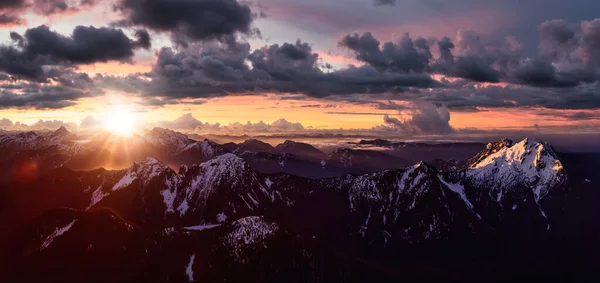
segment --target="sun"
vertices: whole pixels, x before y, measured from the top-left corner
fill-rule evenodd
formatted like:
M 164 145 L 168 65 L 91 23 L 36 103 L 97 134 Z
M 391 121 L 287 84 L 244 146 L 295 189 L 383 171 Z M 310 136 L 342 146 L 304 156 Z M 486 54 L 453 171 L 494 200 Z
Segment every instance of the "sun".
M 134 131 L 134 127 L 135 119 L 134 115 L 130 112 L 128 108 L 120 106 L 116 106 L 108 111 L 105 126 L 105 128 L 115 134 L 120 135 L 127 136 L 131 135 Z

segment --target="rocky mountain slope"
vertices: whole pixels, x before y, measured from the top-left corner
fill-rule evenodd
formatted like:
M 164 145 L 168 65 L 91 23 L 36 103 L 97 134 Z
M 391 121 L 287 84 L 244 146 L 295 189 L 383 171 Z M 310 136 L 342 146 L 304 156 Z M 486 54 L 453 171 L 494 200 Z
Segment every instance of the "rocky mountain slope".
M 209 160 L 192 166 L 183 166 L 177 171 L 154 158 L 148 158 L 124 170 L 73 171 L 65 168 L 54 169 L 26 186 L 8 186 L 4 191 L 11 202 L 0 214 L 1 218 L 15 232 L 3 236 L 6 272 L 10 274 L 11 282 L 26 282 L 45 278 L 94 282 L 139 280 L 153 282 L 238 281 L 253 277 L 260 281 L 288 281 L 299 278 L 310 281 L 363 281 L 374 278 L 383 281 L 409 280 L 391 263 L 409 261 L 412 272 L 419 269 L 418 264 L 431 264 L 431 256 L 443 261 L 438 279 L 461 278 L 466 274 L 478 279 L 485 278 L 485 274 L 471 273 L 450 274 L 443 268 L 459 259 L 465 269 L 471 265 L 467 256 L 480 256 L 483 249 L 491 256 L 499 255 L 500 264 L 489 266 L 505 266 L 509 250 L 522 261 L 536 254 L 539 262 L 530 266 L 553 273 L 554 256 L 563 255 L 562 246 L 539 250 L 557 239 L 578 239 L 581 230 L 572 221 L 582 216 L 573 207 L 583 203 L 577 199 L 594 196 L 593 191 L 571 185 L 559 156 L 549 144 L 533 139 L 526 139 L 516 143 L 507 140 L 491 143 L 459 170 L 442 172 L 423 161 L 408 167 L 372 173 L 325 178 L 306 178 L 284 173 L 268 174 L 257 170 L 246 161 L 257 158 L 256 153 L 237 156 L 207 140 L 200 142 L 172 143 L 185 151 L 194 150 Z M 262 153 L 281 157 L 292 153 Z M 75 272 L 67 272 L 67 266 L 79 266 Z M 40 272 L 23 275 L 29 267 Z M 118 280 L 108 275 L 107 270 L 119 275 Z M 164 266 L 148 272 L 149 266 Z M 572 241 L 573 246 L 584 242 Z

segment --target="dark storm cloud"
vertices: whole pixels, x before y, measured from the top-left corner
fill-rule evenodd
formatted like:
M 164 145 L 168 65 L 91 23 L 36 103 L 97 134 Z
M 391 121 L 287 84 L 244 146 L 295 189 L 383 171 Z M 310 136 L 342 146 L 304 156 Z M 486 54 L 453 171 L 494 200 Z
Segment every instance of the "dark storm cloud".
M 5 14 L 0 14 L 0 26 L 7 26 L 20 25 L 24 23 L 24 20 L 21 18 L 17 16 Z
M 140 31 L 136 34 L 138 41 L 132 40 L 125 35 L 122 30 L 110 28 L 96 28 L 92 26 L 77 26 L 69 38 L 53 31 L 48 27 L 43 25 L 38 27 L 27 30 L 24 35 L 25 41 L 23 51 L 30 57 L 39 55 L 48 56 L 59 61 L 67 61 L 75 63 L 85 63 L 106 62 L 111 60 L 124 61 L 132 60 L 135 48 L 149 48 L 149 37 L 146 31 Z
M 135 46 L 141 48 L 149 50 L 151 47 L 151 39 L 149 34 L 148 31 L 144 30 L 137 30 L 135 34 L 137 41 L 135 42 Z
M 25 0 L 4 0 L 0 1 L 0 9 L 7 9 L 20 8 L 24 6 L 25 4 Z
M 252 32 L 251 24 L 253 19 L 253 14 L 248 6 L 235 0 L 202 0 L 198 1 L 180 0 L 120 0 L 115 8 L 124 14 L 125 18 L 117 24 L 131 26 L 141 26 L 157 31 L 170 32 L 176 42 L 186 44 L 187 39 L 196 40 L 201 40 L 215 38 L 220 38 L 234 34 L 238 32 L 248 34 Z
M 429 61 L 432 57 L 428 43 L 423 38 L 419 38 L 413 41 L 406 33 L 397 45 L 391 42 L 384 43 L 380 50 L 380 42 L 375 39 L 370 32 L 361 35 L 355 34 L 351 35 L 347 35 L 340 40 L 339 45 L 349 49 L 356 53 L 356 59 L 366 63 L 382 71 L 401 72 L 423 72 L 429 64 Z
M 541 116 L 546 116 L 545 119 L 554 118 L 571 120 L 572 121 L 577 121 L 596 120 L 600 120 L 600 112 L 574 112 L 554 111 L 544 111 L 535 114 Z
M 480 58 L 472 56 L 458 56 L 453 63 L 449 68 L 447 75 L 454 77 L 457 77 L 475 81 L 478 82 L 499 82 L 499 73 L 491 67 L 485 62 Z
M 40 86 L 36 84 L 31 84 L 29 85 L 23 85 L 21 89 L 15 90 L 10 90 L 2 87 L 2 91 L 0 91 L 0 109 L 13 108 L 38 109 L 57 109 L 75 105 L 75 100 L 84 97 L 89 97 L 96 94 L 79 90 L 58 86 Z
M 32 0 L 28 1 L 22 0 L 2 0 L 0 3 L 0 10 L 9 14 L 4 14 L 0 16 L 4 19 L 14 19 L 14 21 L 10 21 L 10 23 L 20 25 L 26 22 L 18 16 L 27 11 L 31 11 L 39 15 L 47 16 L 57 14 L 80 11 L 80 7 L 90 7 L 100 2 L 96 0 L 82 0 L 78 1 L 56 0 Z
M 21 51 L 11 46 L 0 46 L 0 70 L 14 76 L 38 81 L 41 80 L 45 80 L 42 67 L 47 60 L 44 58 L 39 57 L 31 58 Z
M 66 0 L 33 0 L 33 11 L 39 14 L 44 15 L 49 15 L 59 13 L 67 12 L 70 8 Z
M 9 36 L 17 45 L 0 45 L 0 70 L 11 75 L 29 80 L 43 82 L 60 74 L 49 74 L 43 67 L 55 65 L 71 67 L 76 64 L 87 63 L 105 62 L 113 60 L 125 62 L 130 62 L 135 49 L 143 48 L 148 49 L 150 45 L 150 38 L 146 31 L 141 30 L 136 33 L 137 40 L 130 39 L 121 30 L 109 28 L 101 28 L 78 26 L 74 29 L 73 34 L 68 37 L 52 31 L 46 26 L 41 26 L 27 30 L 23 36 L 12 31 Z
M 173 98 L 195 98 L 221 96 L 233 93 L 249 93 L 263 91 L 282 93 L 300 93 L 315 97 L 326 97 L 332 95 L 342 95 L 358 93 L 376 93 L 401 91 L 400 87 L 435 87 L 440 85 L 427 74 L 400 73 L 376 69 L 370 66 L 352 67 L 338 71 L 324 72 L 320 69 L 319 57 L 308 44 L 299 40 L 294 43 L 275 44 L 251 51 L 249 44 L 238 42 L 230 38 L 229 40 L 195 45 L 179 51 L 163 47 L 157 54 L 157 61 L 151 73 L 152 82 L 144 91 L 145 96 L 167 96 Z
M 519 47 L 508 39 L 502 40 L 484 40 L 475 32 L 464 30 L 459 30 L 455 43 L 450 38 L 445 37 L 438 41 L 437 44 L 440 54 L 439 58 L 433 62 L 430 70 L 435 73 L 440 73 L 448 76 L 461 78 L 478 82 L 488 82 L 495 83 L 501 81 L 504 73 L 519 61 L 520 52 Z
M 597 67 L 600 65 L 600 19 L 596 19 L 591 21 L 584 21 L 577 25 L 568 23 L 561 20 L 555 20 L 543 23 L 540 27 L 540 34 L 541 38 L 540 47 L 543 55 L 548 56 L 553 60 L 558 62 L 580 64 Z
M 455 39 L 444 37 L 436 42 L 419 38 L 412 40 L 407 34 L 397 43 L 389 42 L 381 43 L 370 33 L 346 35 L 339 41 L 339 45 L 348 49 L 355 53 L 356 59 L 380 71 L 387 71 L 393 73 L 432 74 L 442 74 L 449 77 L 460 78 L 473 82 L 497 83 L 502 82 L 542 88 L 573 88 L 583 84 L 590 84 L 600 81 L 600 18 L 592 21 L 585 21 L 578 23 L 568 23 L 562 20 L 555 20 L 542 23 L 539 27 L 540 41 L 538 54 L 534 56 L 524 56 L 521 44 L 513 37 L 498 38 L 491 36 L 482 36 L 475 32 L 467 30 L 459 30 Z M 455 82 L 442 79 L 442 83 L 451 88 L 458 87 Z M 433 58 L 430 46 L 436 47 L 439 54 L 437 58 Z
M 440 56 L 439 60 L 443 61 L 452 62 L 454 57 L 452 53 L 452 49 L 456 47 L 455 46 L 451 39 L 448 37 L 444 37 L 436 44 L 438 44 L 438 48 L 440 52 Z
M 21 13 L 27 6 L 24 0 L 2 0 L 0 3 L 0 27 L 5 27 L 25 24 L 27 22 L 21 17 Z
M 432 102 L 437 105 L 446 105 L 455 111 L 460 111 L 464 108 L 471 112 L 473 107 L 495 108 L 500 107 L 540 107 L 552 109 L 596 109 L 600 108 L 600 85 L 596 83 L 581 85 L 570 88 L 545 88 L 526 86 L 490 86 L 483 88 L 473 86 L 472 84 L 458 89 L 434 89 L 428 92 L 421 92 L 421 99 Z
M 22 47 L 24 43 L 24 39 L 20 34 L 11 31 L 10 33 L 10 37 L 18 46 Z
M 136 49 L 150 47 L 150 38 L 147 32 L 143 30 L 138 30 L 135 35 L 137 39 L 133 40 L 126 36 L 121 30 L 110 28 L 100 28 L 79 26 L 75 28 L 71 36 L 65 36 L 52 31 L 46 25 L 27 30 L 23 35 L 13 32 L 9 35 L 15 44 L 0 46 L 0 70 L 2 74 L 11 80 L 25 80 L 29 83 L 9 84 L 0 85 L 0 108 L 19 108 L 56 109 L 74 105 L 78 99 L 102 94 L 104 85 L 110 85 L 110 80 L 103 77 L 92 78 L 88 74 L 77 72 L 77 65 L 82 64 L 112 61 L 130 62 Z
M 392 6 L 395 5 L 397 0 L 375 0 L 374 3 L 375 6 L 379 6 L 388 5 Z
M 340 40 L 339 45 L 355 52 L 357 60 L 364 62 L 377 69 L 383 71 L 407 73 L 420 73 L 427 72 L 440 73 L 455 77 L 463 78 L 479 82 L 500 82 L 500 73 L 491 66 L 501 61 L 503 54 L 492 54 L 486 51 L 483 45 L 475 34 L 464 32 L 457 43 L 462 54 L 456 57 L 453 53 L 455 45 L 450 38 L 443 38 L 437 43 L 440 51 L 440 57 L 434 61 L 429 44 L 424 38 L 411 39 L 406 33 L 398 43 L 387 42 L 382 44 L 373 37 L 371 33 L 347 35 Z
M 538 59 L 527 60 L 513 70 L 510 76 L 515 79 L 518 83 L 535 86 L 544 87 L 573 87 L 579 84 L 580 80 L 571 74 L 565 73 L 558 73 L 555 68 L 550 62 Z

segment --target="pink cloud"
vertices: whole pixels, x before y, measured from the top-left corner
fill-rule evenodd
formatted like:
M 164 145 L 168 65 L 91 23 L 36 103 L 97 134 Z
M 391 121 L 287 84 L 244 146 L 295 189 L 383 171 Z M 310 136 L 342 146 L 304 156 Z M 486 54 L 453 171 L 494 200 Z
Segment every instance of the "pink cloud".
M 515 24 L 515 20 L 514 15 L 507 14 L 497 10 L 482 10 L 478 11 L 471 11 L 461 15 L 442 17 L 429 18 L 410 23 L 394 25 L 366 26 L 356 31 L 359 32 L 370 32 L 377 38 L 381 40 L 393 41 L 397 40 L 407 32 L 413 37 L 433 37 L 440 38 L 446 36 L 453 38 L 457 34 L 458 30 L 463 29 L 471 30 L 483 34 L 492 32 L 499 29 L 511 27 Z
M 284 22 L 289 22 L 295 26 L 314 32 L 336 34 L 344 34 L 352 32 L 372 32 L 378 39 L 391 40 L 397 39 L 408 31 L 414 37 L 418 36 L 433 37 L 454 36 L 459 29 L 467 29 L 482 33 L 489 33 L 496 30 L 511 27 L 516 23 L 515 15 L 505 11 L 493 9 L 467 10 L 459 14 L 439 15 L 441 14 L 428 15 L 418 18 L 412 18 L 409 22 L 405 18 L 384 16 L 376 18 L 354 13 L 347 13 L 347 10 L 318 7 L 313 4 L 270 0 L 267 5 L 268 18 Z M 365 13 L 375 13 L 372 11 L 365 11 Z
M 360 66 L 364 64 L 364 63 L 359 61 L 352 57 L 345 55 L 341 54 L 337 54 L 330 52 L 316 52 L 319 54 L 319 58 L 323 59 L 323 63 L 328 63 L 336 66 L 340 66 L 342 67 L 352 64 L 350 65 Z

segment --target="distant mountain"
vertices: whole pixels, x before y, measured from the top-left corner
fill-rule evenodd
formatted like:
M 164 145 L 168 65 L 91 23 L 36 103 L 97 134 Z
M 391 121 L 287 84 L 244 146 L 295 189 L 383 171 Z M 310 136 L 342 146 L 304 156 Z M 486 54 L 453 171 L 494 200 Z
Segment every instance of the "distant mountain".
M 181 149 L 171 157 L 169 159 L 181 164 L 197 164 L 211 159 L 217 156 L 230 152 L 227 148 L 210 140 L 204 139 L 206 140 L 189 143 Z
M 461 169 L 466 167 L 467 162 L 462 160 L 454 160 L 456 159 L 447 160 L 437 159 L 437 158 L 430 161 L 431 165 L 438 169 L 439 171 L 448 172 L 453 171 L 457 171 Z
M 346 148 L 337 148 L 326 157 L 322 162 L 322 167 L 338 166 L 347 168 L 348 173 L 358 174 L 374 172 L 390 169 L 405 167 L 414 164 L 413 162 L 402 158 L 390 155 L 384 152 L 362 149 L 358 150 Z
M 422 160 L 432 162 L 436 159 L 445 160 L 466 160 L 471 157 L 480 152 L 481 148 L 485 146 L 485 144 L 477 143 L 464 143 L 456 142 L 434 143 L 404 142 L 395 142 L 379 139 L 373 140 L 362 140 L 356 144 L 361 147 L 380 147 L 388 149 L 387 153 L 391 155 L 403 158 L 415 162 Z
M 246 151 L 257 152 L 271 152 L 275 151 L 273 146 L 269 144 L 256 139 L 249 139 L 239 144 L 236 147 L 233 152 L 236 153 L 242 153 Z
M 281 153 L 294 154 L 292 155 L 311 157 L 317 158 L 321 158 L 326 155 L 321 151 L 309 144 L 305 143 L 297 142 L 289 140 L 284 141 L 286 142 L 280 144 L 275 147 L 275 152 Z
M 185 147 L 194 142 L 185 135 L 181 133 L 172 130 L 155 127 L 149 132 L 144 135 L 144 141 L 152 145 L 158 150 L 166 152 L 170 154 L 174 154 L 182 151 Z

